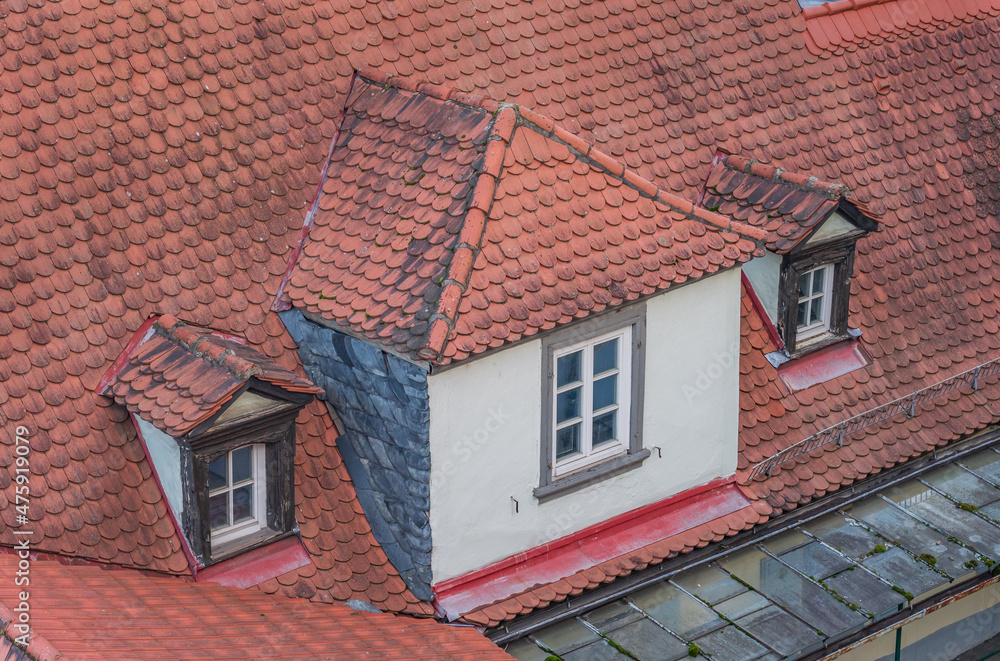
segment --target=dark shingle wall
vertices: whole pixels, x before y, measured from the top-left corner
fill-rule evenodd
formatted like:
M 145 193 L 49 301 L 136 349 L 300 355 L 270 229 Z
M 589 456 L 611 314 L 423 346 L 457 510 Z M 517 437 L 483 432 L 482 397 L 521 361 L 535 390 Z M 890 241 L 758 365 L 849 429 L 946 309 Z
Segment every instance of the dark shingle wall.
M 300 358 L 310 379 L 325 390 L 327 399 L 343 422 L 346 432 L 338 440 L 338 446 L 358 493 L 358 497 L 377 539 L 414 594 L 420 599 L 431 600 L 431 534 L 428 516 L 429 504 L 430 462 L 428 431 L 429 416 L 426 373 L 423 369 L 387 353 L 368 343 L 313 323 L 296 310 L 281 313 L 281 318 L 298 345 Z

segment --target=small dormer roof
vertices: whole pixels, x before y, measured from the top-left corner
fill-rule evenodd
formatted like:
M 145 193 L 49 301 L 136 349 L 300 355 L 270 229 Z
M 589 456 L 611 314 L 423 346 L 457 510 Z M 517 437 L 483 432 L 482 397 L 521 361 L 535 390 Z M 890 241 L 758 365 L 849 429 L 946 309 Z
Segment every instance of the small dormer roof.
M 848 198 L 848 189 L 844 185 L 821 181 L 814 177 L 794 173 L 772 165 L 766 165 L 744 157 L 727 155 L 717 161 L 710 172 L 701 206 L 767 232 L 766 247 L 768 251 L 782 255 L 798 252 L 815 239 L 830 239 L 853 233 L 860 235 L 877 229 L 876 216 L 864 205 Z
M 164 315 L 148 327 L 144 327 L 102 381 L 101 394 L 111 397 L 136 416 L 175 438 L 183 437 L 205 423 L 218 417 L 251 387 L 294 401 L 324 392 L 305 378 L 280 366 L 271 359 L 231 337 L 186 324 L 171 315 Z

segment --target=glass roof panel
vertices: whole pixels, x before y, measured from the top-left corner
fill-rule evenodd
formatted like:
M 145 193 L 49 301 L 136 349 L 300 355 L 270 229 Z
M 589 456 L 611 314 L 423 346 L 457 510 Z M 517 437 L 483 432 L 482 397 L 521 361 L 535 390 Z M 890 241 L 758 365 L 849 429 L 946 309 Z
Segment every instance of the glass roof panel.
M 642 661 L 676 661 L 689 657 L 689 646 L 679 640 L 648 619 L 643 619 L 613 631 L 608 637 L 618 645 Z
M 669 583 L 665 582 L 637 592 L 628 599 L 648 615 L 666 628 L 683 637 L 689 639 L 726 625 L 726 622 L 697 599 L 693 598 Z M 722 574 L 715 569 L 710 568 L 714 573 Z
M 948 495 L 951 499 L 981 507 L 1000 499 L 1000 489 L 992 485 L 957 465 L 945 465 L 929 471 L 920 477 L 922 481 L 939 489 Z
M 797 656 L 807 650 L 822 646 L 823 638 L 818 632 L 776 606 L 772 605 L 736 620 L 736 625 L 771 648 L 786 656 Z
M 541 630 L 534 634 L 534 638 L 544 646 L 561 656 L 565 653 L 596 641 L 601 640 L 599 636 L 576 619 L 568 619 Z
M 731 579 L 727 573 L 721 571 L 716 565 L 712 564 L 691 569 L 675 576 L 672 580 L 683 589 L 710 604 L 714 604 L 730 598 L 747 590 L 747 587 Z
M 783 606 L 796 616 L 827 635 L 833 637 L 863 626 L 867 618 L 837 600 L 829 593 L 758 549 L 746 549 L 725 557 L 721 561 L 723 568 L 731 572 L 740 579 L 746 582 L 773 601 Z
M 810 543 L 787 552 L 778 556 L 785 562 L 804 574 L 818 580 L 823 579 L 847 568 L 853 566 L 851 562 L 842 555 L 830 549 L 815 541 L 810 541 Z
M 729 625 L 724 628 L 708 634 L 694 641 L 695 645 L 701 649 L 703 655 L 711 655 L 712 661 L 753 661 L 767 654 L 769 650 L 758 642 L 740 631 L 735 626 Z
M 864 565 L 893 586 L 896 586 L 913 595 L 916 600 L 949 580 L 898 547 L 892 547 L 882 553 L 878 553 L 863 561 Z
M 846 570 L 825 580 L 823 583 L 850 603 L 854 604 L 874 616 L 876 621 L 881 619 L 899 610 L 900 606 L 905 604 L 906 598 L 889 585 L 862 569 L 858 568 Z
M 834 513 L 801 525 L 802 529 L 807 530 L 825 543 L 851 558 L 856 560 L 868 554 L 877 544 L 882 543 L 880 539 L 849 520 L 839 513 Z
M 956 578 L 968 574 L 971 570 L 963 565 L 975 558 L 971 551 L 949 541 L 945 536 L 877 496 L 856 503 L 849 513 L 854 517 L 868 525 L 876 532 L 916 555 L 929 554 L 936 558 L 937 568 Z
M 1000 454 L 990 448 L 963 458 L 958 462 L 987 479 L 996 484 L 1000 484 Z

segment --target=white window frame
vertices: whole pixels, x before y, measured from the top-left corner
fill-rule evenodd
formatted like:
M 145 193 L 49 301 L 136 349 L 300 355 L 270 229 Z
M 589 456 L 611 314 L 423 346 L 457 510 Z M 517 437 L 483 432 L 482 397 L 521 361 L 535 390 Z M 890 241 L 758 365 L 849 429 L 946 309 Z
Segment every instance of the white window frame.
M 558 478 L 587 468 L 595 464 L 625 453 L 629 446 L 631 412 L 632 352 L 632 326 L 626 327 L 561 348 L 553 353 L 552 387 L 551 434 L 551 464 L 553 477 Z M 618 338 L 617 394 L 617 421 L 616 440 L 596 450 L 592 447 L 593 435 L 593 417 L 613 410 L 610 406 L 598 412 L 592 411 L 594 377 L 593 373 L 593 346 Z M 582 350 L 582 389 L 581 416 L 561 424 L 557 422 L 558 393 L 573 389 L 570 385 L 558 388 L 558 358 Z M 557 459 L 557 433 L 559 429 L 577 423 L 581 423 L 581 453 L 561 460 Z M 601 378 L 610 375 L 611 371 L 600 374 Z
M 209 498 L 220 493 L 231 492 L 249 483 L 253 483 L 253 518 L 221 528 L 210 531 L 210 540 L 213 548 L 244 537 L 267 527 L 266 512 L 267 482 L 266 477 L 266 445 L 262 443 L 251 444 L 251 470 L 252 482 L 245 481 L 235 485 L 232 484 L 232 453 L 247 447 L 246 445 L 227 451 L 225 455 L 227 459 L 228 486 L 209 491 Z M 232 509 L 232 498 L 230 497 L 228 506 Z
M 819 321 L 803 326 L 796 326 L 795 336 L 796 342 L 812 339 L 829 331 L 831 324 L 831 315 L 833 291 L 834 264 L 827 263 L 817 266 L 797 276 L 795 285 L 798 289 L 798 278 L 810 275 L 809 284 L 810 291 L 812 287 L 812 283 L 816 272 L 824 271 L 824 286 L 821 292 L 814 294 L 810 293 L 804 297 L 800 295 L 796 301 L 796 316 L 799 307 L 803 302 L 807 303 L 807 314 L 811 303 L 814 299 L 822 297 L 821 317 Z

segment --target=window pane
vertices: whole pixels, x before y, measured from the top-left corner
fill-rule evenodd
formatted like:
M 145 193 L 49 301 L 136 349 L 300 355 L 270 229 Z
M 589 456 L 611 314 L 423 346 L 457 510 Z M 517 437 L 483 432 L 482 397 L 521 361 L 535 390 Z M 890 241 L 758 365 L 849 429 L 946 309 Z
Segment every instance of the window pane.
M 232 474 L 233 484 L 237 484 L 250 478 L 251 474 L 251 447 L 249 446 L 232 451 Z
M 233 495 L 233 524 L 253 518 L 253 505 L 252 501 L 253 499 L 252 486 L 249 485 L 235 489 L 232 493 Z
M 593 421 L 593 446 L 595 447 L 608 442 L 616 440 L 616 432 L 617 410 L 615 410 L 595 417 Z
M 594 376 L 603 373 L 618 367 L 618 346 L 619 340 L 616 338 L 594 346 Z
M 612 375 L 595 381 L 593 388 L 593 410 L 597 411 L 606 407 L 617 403 L 617 385 L 618 375 Z
M 799 290 L 799 297 L 803 297 L 808 295 L 810 291 L 810 273 L 806 273 L 799 276 L 798 284 Z
M 822 311 L 823 297 L 819 297 L 811 301 L 811 306 L 810 323 L 818 322 L 822 320 Z
M 580 439 L 581 423 L 577 423 L 568 427 L 561 429 L 556 432 L 556 458 L 561 459 L 576 453 L 580 452 Z
M 210 528 L 213 530 L 228 526 L 228 515 L 229 493 L 227 492 L 209 497 L 209 508 Z
M 581 400 L 582 388 L 578 387 L 566 391 L 557 395 L 557 424 L 581 416 Z
M 806 325 L 806 316 L 808 308 L 808 302 L 802 302 L 798 304 L 797 317 L 797 326 L 801 327 Z
M 824 279 L 826 272 L 826 268 L 822 268 L 813 272 L 812 293 L 815 294 L 823 292 L 824 283 Z
M 581 366 L 582 356 L 582 350 L 574 353 L 559 357 L 557 360 L 557 387 L 561 387 L 573 383 L 581 381 L 582 370 Z
M 227 465 L 227 455 L 223 455 L 209 463 L 209 489 L 213 490 L 227 486 L 228 482 Z

